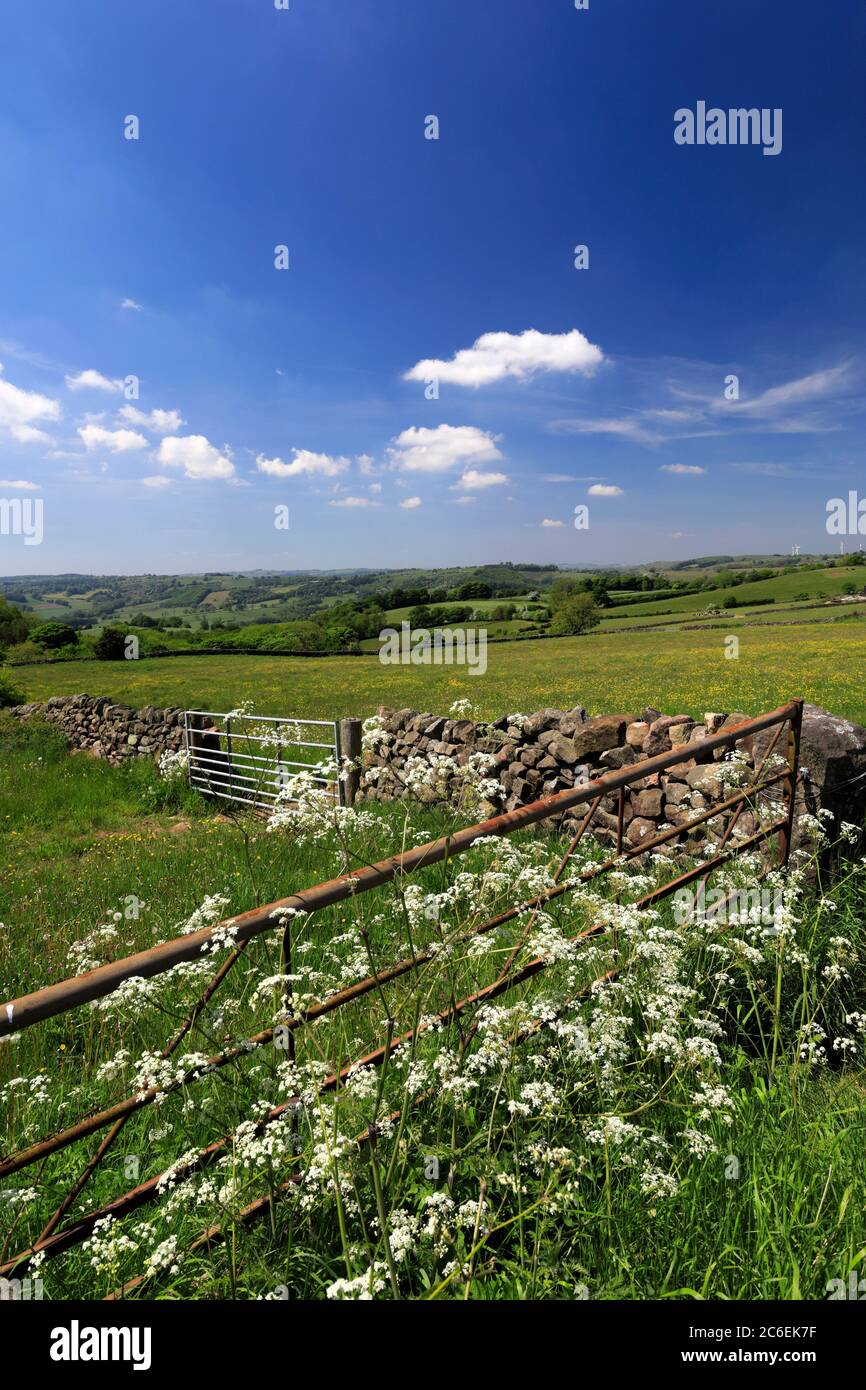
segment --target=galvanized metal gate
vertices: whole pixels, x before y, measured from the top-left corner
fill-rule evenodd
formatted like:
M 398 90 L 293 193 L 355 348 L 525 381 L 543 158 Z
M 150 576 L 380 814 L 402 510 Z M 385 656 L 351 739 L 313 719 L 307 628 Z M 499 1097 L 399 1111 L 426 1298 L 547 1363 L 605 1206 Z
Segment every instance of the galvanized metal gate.
M 329 792 L 336 804 L 345 805 L 344 783 L 337 774 L 342 758 L 340 722 L 194 710 L 184 711 L 185 744 L 188 756 L 188 781 L 200 792 L 271 812 L 293 776 L 308 772 L 314 786 Z

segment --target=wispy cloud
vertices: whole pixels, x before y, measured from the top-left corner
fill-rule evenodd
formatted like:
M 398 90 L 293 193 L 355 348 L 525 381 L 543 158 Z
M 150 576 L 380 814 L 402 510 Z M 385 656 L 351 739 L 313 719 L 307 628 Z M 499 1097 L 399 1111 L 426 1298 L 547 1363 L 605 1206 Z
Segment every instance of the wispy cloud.
M 611 416 L 566 417 L 552 420 L 546 428 L 553 434 L 607 435 L 655 449 L 659 444 L 734 434 L 818 434 L 841 429 L 840 417 L 861 408 L 859 397 L 854 395 L 862 374 L 858 363 L 847 361 L 828 368 L 817 370 L 760 390 L 753 396 L 744 393 L 741 382 L 739 399 L 728 399 L 725 392 L 726 371 L 701 364 L 696 368 L 701 384 L 691 385 L 679 379 L 654 380 L 647 366 L 638 374 L 640 392 L 667 390 L 680 404 L 674 406 L 652 405 Z M 714 370 L 719 384 L 711 390 L 706 387 L 707 378 Z
M 382 506 L 382 503 L 369 497 L 355 496 L 350 495 L 342 498 L 329 500 L 328 506 L 352 509 L 357 509 L 376 508 Z
M 537 480 L 550 484 L 565 484 L 579 482 L 590 482 L 602 480 L 602 475 L 577 475 L 562 473 L 546 473 L 537 475 Z
M 548 427 L 553 434 L 596 434 L 617 436 L 647 445 L 654 445 L 661 442 L 661 435 L 646 428 L 637 417 L 628 416 L 616 418 L 565 418 L 552 421 Z

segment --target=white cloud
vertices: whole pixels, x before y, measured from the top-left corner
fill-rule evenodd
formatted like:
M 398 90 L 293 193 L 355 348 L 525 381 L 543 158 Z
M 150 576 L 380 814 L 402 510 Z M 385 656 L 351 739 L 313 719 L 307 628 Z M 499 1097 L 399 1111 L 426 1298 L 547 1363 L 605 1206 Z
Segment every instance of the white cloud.
M 328 504 L 329 506 L 352 509 L 361 508 L 380 507 L 382 504 L 367 497 L 352 496 L 348 496 L 344 498 L 331 500 Z
M 31 425 L 14 424 L 9 427 L 12 436 L 18 443 L 43 443 L 50 442 L 50 437 L 46 432 Z
M 675 464 L 667 464 L 661 466 L 659 470 L 674 474 L 687 475 L 701 475 L 706 473 L 706 468 L 697 465 Z
M 233 477 L 235 469 L 226 451 L 222 453 L 205 437 L 200 435 L 183 436 L 171 436 L 161 439 L 157 460 L 162 466 L 182 468 L 186 477 L 197 480 L 210 479 L 227 479 Z
M 540 371 L 580 372 L 590 376 L 605 357 L 600 348 L 592 344 L 577 328 L 562 334 L 547 334 L 531 328 L 519 334 L 504 332 L 491 332 L 481 335 L 470 348 L 461 349 L 448 361 L 437 359 L 423 359 L 403 375 L 406 380 L 425 381 L 435 377 L 441 382 L 477 388 L 510 377 L 525 380 Z
M 33 423 L 36 421 L 60 419 L 61 411 L 58 402 L 46 396 L 17 387 L 7 381 L 0 379 L 0 427 L 7 429 L 14 439 L 20 443 L 45 442 L 49 437 Z M 0 363 L 0 374 L 4 368 Z
M 376 494 L 380 494 L 383 489 L 383 485 L 377 482 L 369 484 L 369 492 Z
M 466 505 L 476 502 L 477 498 L 474 494 L 466 494 L 453 499 L 455 505 Z
M 256 455 L 257 470 L 271 476 L 284 477 L 311 475 L 335 476 L 349 470 L 349 459 L 343 456 L 335 457 L 295 448 L 292 452 L 293 456 L 291 462 L 286 463 L 280 458 L 267 459 L 263 454 Z
M 564 523 L 560 520 L 545 518 L 540 523 L 541 528 L 560 528 L 564 526 Z
M 109 392 L 119 392 L 123 390 L 123 381 L 119 379 L 111 380 L 95 369 L 86 369 L 75 375 L 65 375 L 65 384 L 69 390 L 76 391 L 84 389 L 99 390 Z
M 645 429 L 636 418 L 627 417 L 621 418 L 563 419 L 552 421 L 549 427 L 552 432 L 560 434 L 610 434 L 646 444 L 658 443 L 660 437 Z
M 769 414 L 791 405 L 799 405 L 804 402 L 818 400 L 834 395 L 847 388 L 851 381 L 852 371 L 849 364 L 842 364 L 836 367 L 812 373 L 767 390 L 755 397 L 731 401 L 714 399 L 710 402 L 719 410 L 734 408 L 738 413 Z
M 173 481 L 172 479 L 163 475 L 152 475 L 144 477 L 140 480 L 144 486 L 155 489 L 160 489 L 170 487 Z
M 500 472 L 485 472 L 469 468 L 453 486 L 455 490 L 475 491 L 489 487 L 507 484 L 510 480 L 507 475 Z
M 443 424 L 436 427 L 413 427 L 405 430 L 393 440 L 393 447 L 389 448 L 389 457 L 398 469 L 413 472 L 445 472 L 458 466 L 501 459 L 501 455 L 493 435 L 473 426 L 456 427 Z
M 375 474 L 376 470 L 374 458 L 367 454 L 362 454 L 357 456 L 357 461 L 362 475 L 369 476 Z
M 410 509 L 416 509 L 422 505 L 422 499 L 417 496 L 413 496 L 404 499 L 399 504 L 400 508 L 409 510 Z
M 104 448 L 114 453 L 121 453 L 146 448 L 148 442 L 144 436 L 134 431 L 126 429 L 111 430 L 95 424 L 86 424 L 77 431 L 88 451 Z
M 186 422 L 176 409 L 166 410 L 155 408 L 148 412 L 144 412 L 131 405 L 125 405 L 118 413 L 119 418 L 130 424 L 137 425 L 150 431 L 161 434 L 176 433 Z
M 122 300 L 120 307 L 123 310 L 142 311 L 142 305 L 133 299 L 128 297 L 127 297 Z
M 0 488 L 12 490 L 16 490 L 39 491 L 39 485 L 29 481 L 21 480 L 8 480 L 0 479 Z
M 551 484 L 561 484 L 577 482 L 592 482 L 601 480 L 601 475 L 575 475 L 560 473 L 551 473 L 538 475 L 539 480 Z
M 623 495 L 623 489 L 615 485 L 597 484 L 592 485 L 588 490 L 588 495 L 602 497 L 610 497 Z

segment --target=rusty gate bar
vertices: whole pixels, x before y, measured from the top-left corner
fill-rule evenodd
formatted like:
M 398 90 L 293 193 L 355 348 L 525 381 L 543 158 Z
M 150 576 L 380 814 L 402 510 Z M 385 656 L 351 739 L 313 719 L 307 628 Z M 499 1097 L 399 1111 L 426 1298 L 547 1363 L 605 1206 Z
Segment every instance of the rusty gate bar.
M 271 1041 L 275 1031 L 273 1026 L 236 1044 L 190 1071 L 179 1081 L 139 1092 L 5 1158 L 0 1159 L 0 1180 L 113 1123 L 119 1123 L 154 1101 L 158 1094 L 170 1094 Z M 426 949 L 348 986 L 280 1025 L 291 1033 L 384 984 L 390 983 L 433 959 L 434 950 Z M 555 886 L 471 929 L 456 939 L 461 942 L 499 927 L 528 911 L 536 911 L 544 905 L 601 876 L 619 861 L 615 855 L 582 871 L 577 878 Z M 752 788 L 747 788 L 686 822 L 626 850 L 621 858 L 626 861 L 637 857 L 683 833 L 691 827 L 745 803 L 754 790 L 762 791 L 788 778 L 787 769 Z M 762 841 L 786 823 L 783 817 L 746 841 L 741 842 L 736 851 L 721 852 L 655 891 L 658 898 L 666 897 L 676 889 L 728 862 L 742 849 Z M 516 947 L 501 974 L 506 974 L 517 953 Z M 234 963 L 237 952 L 227 959 L 226 966 Z M 587 824 L 586 818 L 575 840 L 581 836 Z M 637 900 L 635 907 L 644 906 L 644 900 Z
M 392 880 L 399 874 L 410 873 L 466 851 L 477 840 L 486 836 L 505 835 L 532 825 L 689 759 L 695 752 L 694 746 L 687 746 L 611 772 L 568 791 L 560 792 L 371 865 L 208 927 L 23 996 L 0 1006 L 0 1036 L 7 1035 L 111 993 L 120 983 L 134 976 L 147 978 L 165 972 L 181 962 L 199 958 L 203 947 L 217 934 L 231 933 L 236 945 L 273 929 L 279 912 L 289 910 L 311 914 Z M 700 741 L 702 753 L 735 744 L 738 740 L 803 715 L 801 699 Z M 793 779 L 788 775 L 793 805 Z
M 779 859 L 787 863 L 793 822 L 803 701 L 796 701 L 773 712 L 701 741 L 702 750 L 735 743 L 741 738 L 777 723 L 778 731 L 763 755 L 752 784 L 690 819 L 582 871 L 577 877 L 562 884 L 557 883 L 572 853 L 592 820 L 606 790 L 620 787 L 617 850 L 622 848 L 622 816 L 625 788 L 629 781 L 648 774 L 653 764 L 672 765 L 689 757 L 689 749 L 647 760 L 632 770 L 631 778 L 613 773 L 582 786 L 579 797 L 572 792 L 550 797 L 518 812 L 495 818 L 464 831 L 372 866 L 368 873 L 391 869 L 384 877 L 372 877 L 364 886 L 370 888 L 393 877 L 395 871 L 405 870 L 407 860 L 420 853 L 420 868 L 445 856 L 437 852 L 446 844 L 445 854 L 461 852 L 496 822 L 506 822 L 505 834 L 516 828 L 515 819 L 524 820 L 526 812 L 534 812 L 528 824 L 558 813 L 565 797 L 571 805 L 592 798 L 590 807 L 559 866 L 550 889 L 492 919 L 472 927 L 458 939 L 464 939 L 489 930 L 533 908 L 533 919 L 541 905 L 608 871 L 615 864 L 645 854 L 650 848 L 686 833 L 690 827 L 721 815 L 725 810 L 737 808 L 715 855 L 631 904 L 637 911 L 651 906 L 698 878 L 707 878 L 717 867 L 779 832 Z M 36 1249 L 55 1254 L 82 1240 L 87 1231 L 77 1234 L 90 1219 L 86 1217 L 57 1233 L 56 1228 L 128 1117 L 155 1097 L 156 1090 L 130 1098 L 0 1162 L 0 1176 L 7 1176 L 115 1120 L 114 1127 L 41 1234 L 30 1247 L 2 1265 L 0 1274 L 28 1263 Z M 757 832 L 726 851 L 727 839 L 747 800 L 781 781 L 785 782 L 786 814 L 768 825 L 759 825 Z M 382 974 L 355 983 L 290 1021 L 293 1030 L 369 991 L 420 966 L 433 954 L 425 949 L 416 956 L 396 963 Z M 517 953 L 513 952 L 506 967 L 496 980 L 439 1015 L 442 1021 L 460 1014 L 466 1008 L 507 991 L 547 967 L 540 957 L 511 974 L 507 973 Z M 217 1054 L 177 1084 L 187 1084 L 274 1038 L 273 1027 Z M 169 1056 L 192 1026 L 203 1007 L 241 953 L 252 934 L 241 940 L 195 1005 L 190 1016 L 162 1055 Z M 789 725 L 788 756 L 784 771 L 761 782 L 761 776 L 785 723 Z M 427 1029 L 423 1025 L 369 1054 L 361 1061 L 375 1065 L 384 1060 L 395 1047 Z M 148 1183 L 108 1205 L 113 1210 L 129 1199 L 129 1210 L 157 1195 Z M 349 1063 L 322 1084 L 322 1092 L 336 1088 L 358 1062 Z M 280 1116 L 293 1101 L 289 1101 L 266 1116 L 262 1123 L 267 1125 Z M 220 1150 L 231 1137 L 227 1137 L 200 1153 L 202 1159 Z M 578 933 L 574 940 L 596 935 L 605 929 L 599 926 Z M 328 889 L 344 882 L 336 880 L 317 888 Z M 354 891 L 363 891 L 357 884 L 358 875 L 352 875 Z M 89 977 L 79 977 L 63 984 L 74 985 Z M 89 1214 L 94 1220 L 109 1207 Z M 466 841 L 457 848 L 454 842 L 462 837 Z M 427 857 L 424 851 L 432 851 L 437 857 Z M 224 928 L 239 920 L 231 918 Z

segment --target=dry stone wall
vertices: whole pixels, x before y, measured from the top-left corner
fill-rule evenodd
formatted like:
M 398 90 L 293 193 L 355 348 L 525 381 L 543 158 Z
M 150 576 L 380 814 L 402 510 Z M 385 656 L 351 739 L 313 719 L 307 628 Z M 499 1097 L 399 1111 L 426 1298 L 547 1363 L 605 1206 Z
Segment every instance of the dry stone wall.
M 43 703 L 30 703 L 12 708 L 13 715 L 22 719 L 38 716 L 59 727 L 71 746 L 118 765 L 130 758 L 146 756 L 157 759 L 164 751 L 176 751 L 184 746 L 183 710 L 146 707 L 135 710 L 105 698 L 80 694 L 67 697 L 56 696 Z
M 506 716 L 489 724 L 440 717 L 412 710 L 380 707 L 378 715 L 384 736 L 367 756 L 366 788 L 359 795 L 369 800 L 389 800 L 407 794 L 407 782 L 418 783 L 419 758 L 436 767 L 444 757 L 461 766 L 476 752 L 492 756 L 491 775 L 502 790 L 481 809 L 488 814 L 515 808 L 616 769 L 634 767 L 661 753 L 677 748 L 688 754 L 681 764 L 630 782 L 624 797 L 624 841 L 632 847 L 655 835 L 661 827 L 681 824 L 736 792 L 738 773 L 726 750 L 703 747 L 709 735 L 730 729 L 750 716 L 736 711 L 706 713 L 701 721 L 684 714 L 667 715 L 654 708 L 590 717 L 582 706 L 566 710 L 547 708 L 528 716 Z M 840 820 L 862 826 L 866 812 L 866 729 L 812 706 L 805 705 L 800 759 L 806 775 L 798 789 L 797 816 L 826 806 Z M 746 781 L 767 751 L 775 728 L 738 742 L 739 778 Z M 606 843 L 616 842 L 618 793 L 603 798 L 593 820 L 595 834 Z M 680 838 L 680 846 L 695 854 L 717 841 L 723 830 L 721 821 L 711 820 Z M 427 797 L 459 796 L 460 773 L 444 774 L 444 787 L 437 773 Z M 754 832 L 756 821 L 749 809 L 740 814 L 736 833 L 742 838 Z M 577 828 L 587 811 L 583 805 L 564 814 L 564 829 Z M 786 753 L 784 732 L 773 753 Z M 780 801 L 778 787 L 761 798 Z
M 701 721 L 683 714 L 668 715 L 654 708 L 591 717 L 581 705 L 567 710 L 545 708 L 527 716 L 505 716 L 489 724 L 382 706 L 378 713 L 384 737 L 365 757 L 366 772 L 359 799 L 387 801 L 407 795 L 407 781 L 414 781 L 412 795 L 433 801 L 457 795 L 458 777 L 446 770 L 452 761 L 460 768 L 477 752 L 492 755 L 491 776 L 499 790 L 480 810 L 483 815 L 511 809 L 623 766 L 636 767 L 654 755 L 679 747 L 688 754 L 684 761 L 665 771 L 637 778 L 626 790 L 623 834 L 627 845 L 638 845 L 663 826 L 680 824 L 731 794 L 736 784 L 724 751 L 702 748 L 707 736 L 740 723 L 749 716 L 734 711 L 706 713 Z M 135 710 L 103 698 L 82 694 L 14 707 L 11 714 L 24 720 L 38 715 L 59 726 L 71 746 L 115 764 L 141 756 L 155 758 L 183 747 L 183 711 L 148 706 Z M 809 704 L 805 705 L 800 758 L 804 776 L 797 790 L 797 814 L 827 808 L 837 820 L 863 826 L 866 815 L 866 729 Z M 616 839 L 618 796 L 604 797 L 594 819 L 595 833 L 608 844 Z M 775 730 L 769 730 L 738 743 L 746 772 L 759 764 Z M 717 840 L 721 826 L 711 821 L 678 842 L 694 853 Z M 420 788 L 410 771 L 425 762 L 440 768 L 446 768 Z M 578 806 L 563 817 L 566 830 L 579 824 L 586 810 Z M 747 810 L 740 815 L 737 833 L 748 834 L 755 828 L 751 812 Z M 784 753 L 784 735 L 776 749 Z

